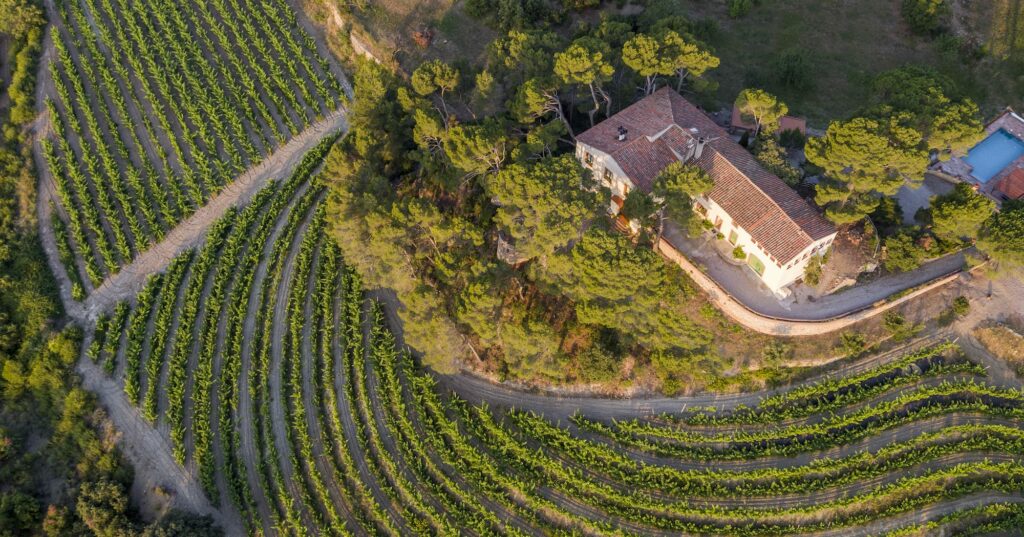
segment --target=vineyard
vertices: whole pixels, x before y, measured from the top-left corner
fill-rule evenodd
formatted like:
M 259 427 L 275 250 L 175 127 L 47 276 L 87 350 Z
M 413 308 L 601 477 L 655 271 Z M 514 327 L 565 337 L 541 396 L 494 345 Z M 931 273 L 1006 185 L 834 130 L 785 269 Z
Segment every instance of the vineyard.
M 618 419 L 592 415 L 584 402 L 565 420 L 552 420 L 536 409 L 487 406 L 477 394 L 448 389 L 443 378 L 424 372 L 398 342 L 384 307 L 347 266 L 326 230 L 326 189 L 317 171 L 333 140 L 326 140 L 308 154 L 293 175 L 269 185 L 247 206 L 231 212 L 212 226 L 201 249 L 181 255 L 162 273 L 152 277 L 135 301 L 118 304 L 98 320 L 85 354 L 123 384 L 125 395 L 163 436 L 177 461 L 198 479 L 213 504 L 251 535 L 709 535 L 866 534 L 923 535 L 941 528 L 948 535 L 994 532 L 1024 523 L 1024 391 L 990 382 L 984 368 L 966 358 L 955 342 L 938 340 L 908 348 L 892 358 L 761 398 L 758 404 L 713 410 L 703 407 Z
M 290 138 L 340 106 L 343 92 L 338 76 L 312 39 L 300 26 L 292 9 L 282 0 L 219 0 L 181 3 L 164 0 L 143 3 L 120 0 L 57 0 L 50 4 L 52 49 L 43 106 L 49 118 L 53 134 L 41 143 L 42 158 L 53 180 L 60 209 L 54 213 L 53 224 L 61 261 L 69 276 L 76 301 L 154 244 L 223 189 L 239 174 L 255 165 Z

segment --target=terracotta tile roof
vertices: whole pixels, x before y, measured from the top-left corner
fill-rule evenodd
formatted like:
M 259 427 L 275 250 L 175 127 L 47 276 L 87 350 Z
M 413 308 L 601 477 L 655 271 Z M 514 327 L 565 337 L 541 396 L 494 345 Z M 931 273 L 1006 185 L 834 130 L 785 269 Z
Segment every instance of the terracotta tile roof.
M 783 181 L 760 166 L 749 152 L 731 140 L 726 132 L 702 112 L 671 89 L 663 88 L 578 136 L 576 140 L 611 155 L 636 186 L 646 192 L 650 192 L 653 180 L 669 164 L 686 156 L 688 145 L 696 135 L 709 140 L 696 164 L 708 172 L 715 184 L 708 196 L 725 210 L 737 224 L 749 233 L 755 242 L 784 265 L 812 243 L 834 233 L 836 229 Z M 628 130 L 627 138 L 621 142 L 617 138 L 619 126 Z
M 1024 168 L 1019 168 L 1012 171 L 1000 180 L 996 189 L 1005 195 L 1010 199 L 1014 200 L 1024 198 Z

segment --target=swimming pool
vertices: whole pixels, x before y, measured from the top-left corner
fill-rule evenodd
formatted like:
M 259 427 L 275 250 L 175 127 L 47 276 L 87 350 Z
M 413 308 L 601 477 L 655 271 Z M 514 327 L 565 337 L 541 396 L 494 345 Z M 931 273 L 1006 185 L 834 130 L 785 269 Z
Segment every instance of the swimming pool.
M 993 133 L 973 147 L 968 153 L 964 160 L 972 166 L 972 176 L 980 182 L 986 182 L 1024 154 L 1024 142 L 1004 130 L 1001 129 Z

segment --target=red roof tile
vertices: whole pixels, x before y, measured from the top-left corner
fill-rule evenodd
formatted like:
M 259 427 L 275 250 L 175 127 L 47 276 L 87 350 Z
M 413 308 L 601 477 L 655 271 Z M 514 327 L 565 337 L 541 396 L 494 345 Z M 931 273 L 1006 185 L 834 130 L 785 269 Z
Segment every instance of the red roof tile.
M 996 188 L 996 189 L 1004 194 L 1010 199 L 1014 200 L 1024 198 L 1024 168 L 1019 168 L 1014 170 L 1001 179 Z
M 715 184 L 707 196 L 719 205 L 771 255 L 785 263 L 791 260 L 812 243 L 834 233 L 836 229 L 783 181 L 760 166 L 749 152 L 731 140 L 726 132 L 702 112 L 671 89 L 664 88 L 623 110 L 577 137 L 577 141 L 609 154 L 636 185 L 645 192 L 650 192 L 654 179 L 669 164 L 685 157 L 692 139 L 699 136 L 709 140 L 702 153 L 694 162 L 709 173 Z M 617 140 L 619 126 L 628 130 L 626 140 Z

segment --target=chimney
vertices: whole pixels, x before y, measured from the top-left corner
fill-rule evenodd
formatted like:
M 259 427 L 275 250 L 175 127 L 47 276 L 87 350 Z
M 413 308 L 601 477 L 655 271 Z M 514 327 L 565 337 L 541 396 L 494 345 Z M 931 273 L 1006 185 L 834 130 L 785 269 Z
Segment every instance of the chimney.
M 694 153 L 694 159 L 699 159 L 702 155 L 703 150 L 708 141 L 707 139 L 701 136 L 702 137 L 698 137 Z
M 618 133 L 617 137 L 618 141 L 622 141 L 626 140 L 626 138 L 628 131 L 624 127 L 620 126 L 618 128 Z

